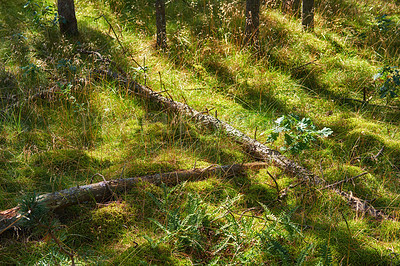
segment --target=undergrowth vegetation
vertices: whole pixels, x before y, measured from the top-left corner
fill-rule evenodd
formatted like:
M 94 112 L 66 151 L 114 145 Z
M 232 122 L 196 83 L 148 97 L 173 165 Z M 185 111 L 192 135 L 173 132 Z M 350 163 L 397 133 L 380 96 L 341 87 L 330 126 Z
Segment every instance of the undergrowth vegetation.
M 111 202 L 102 203 L 88 202 L 52 214 L 42 210 L 46 218 L 30 218 L 30 230 L 4 232 L 0 236 L 0 264 L 43 265 L 69 265 L 72 253 L 76 264 L 123 265 L 395 265 L 400 263 L 400 150 L 399 113 L 400 20 L 399 1 L 316 0 L 315 32 L 303 32 L 299 18 L 281 12 L 279 1 L 262 1 L 258 50 L 244 44 L 244 0 L 170 1 L 166 4 L 168 48 L 164 53 L 155 49 L 154 1 L 125 0 L 75 1 L 80 37 L 68 38 L 59 35 L 55 2 L 44 0 L 0 1 L 0 211 L 12 208 L 19 202 L 26 206 L 35 206 L 35 195 L 101 181 L 101 175 L 108 180 L 200 167 L 250 162 L 254 160 L 237 143 L 218 131 L 212 132 L 186 119 L 156 108 L 152 103 L 133 96 L 117 81 L 92 75 L 96 70 L 121 68 L 137 81 L 171 98 L 213 115 L 298 162 L 331 183 L 369 172 L 350 182 L 341 184 L 342 189 L 368 201 L 395 219 L 378 221 L 354 212 L 344 199 L 328 190 L 297 184 L 296 179 L 274 166 L 229 179 L 214 176 L 206 180 L 187 182 L 174 187 L 156 186 L 143 182 Z M 278 193 L 292 185 L 286 198 L 280 199 Z M 116 62 L 117 66 L 89 51 Z

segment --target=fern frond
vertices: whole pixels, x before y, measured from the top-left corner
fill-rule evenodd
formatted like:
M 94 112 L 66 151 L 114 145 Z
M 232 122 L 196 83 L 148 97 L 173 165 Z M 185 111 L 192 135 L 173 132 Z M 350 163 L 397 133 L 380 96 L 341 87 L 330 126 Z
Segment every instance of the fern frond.
M 303 265 L 306 259 L 306 258 L 311 250 L 312 250 L 314 246 L 313 244 L 309 244 L 308 246 L 301 250 L 301 251 L 299 255 L 296 259 L 296 265 L 299 266 Z

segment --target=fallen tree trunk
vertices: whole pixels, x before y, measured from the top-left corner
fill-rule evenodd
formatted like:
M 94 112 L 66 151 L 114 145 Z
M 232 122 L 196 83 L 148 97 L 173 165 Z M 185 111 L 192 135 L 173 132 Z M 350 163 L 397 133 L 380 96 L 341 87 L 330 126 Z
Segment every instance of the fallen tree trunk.
M 214 130 L 220 130 L 233 139 L 242 145 L 245 151 L 254 158 L 258 160 L 273 163 L 282 170 L 295 176 L 302 181 L 316 185 L 327 185 L 326 181 L 311 172 L 297 163 L 289 159 L 277 151 L 269 148 L 256 140 L 249 137 L 229 124 L 209 114 L 200 112 L 183 103 L 178 102 L 163 96 L 159 93 L 130 79 L 108 70 L 96 70 L 97 74 L 112 78 L 119 81 L 132 93 L 162 106 L 167 110 L 183 116 L 188 117 L 197 123 Z M 369 215 L 377 219 L 394 219 L 381 211 L 377 210 L 365 200 L 353 196 L 352 193 L 345 192 L 335 188 L 329 188 L 330 190 L 346 199 L 349 205 L 358 212 Z
M 154 91 L 147 87 L 111 71 L 101 70 L 96 70 L 97 73 L 104 76 L 109 77 L 122 83 L 133 93 L 154 103 L 157 103 L 166 109 L 174 113 L 191 118 L 195 122 L 213 130 L 221 130 L 234 139 L 243 146 L 244 150 L 254 158 L 261 161 L 272 162 L 282 169 L 304 180 L 318 184 L 325 182 L 323 180 L 295 162 L 282 155 L 281 153 L 275 150 L 271 149 L 257 141 L 249 137 L 229 124 L 211 115 L 198 111 L 183 103 L 178 102 L 163 96 L 159 93 Z
M 122 192 L 135 187 L 138 182 L 148 182 L 157 185 L 164 183 L 168 185 L 175 185 L 183 181 L 200 180 L 213 176 L 219 176 L 223 178 L 227 178 L 241 174 L 250 169 L 258 170 L 269 165 L 266 163 L 250 163 L 246 164 L 238 164 L 222 166 L 212 166 L 202 169 L 185 170 L 151 175 L 141 177 L 137 177 L 105 181 L 97 183 L 74 187 L 60 191 L 42 195 L 37 198 L 38 202 L 52 210 L 62 209 L 69 206 L 91 201 L 102 202 L 111 198 L 115 193 Z M 20 207 L 16 207 L 0 212 L 0 234 L 14 225 L 23 218 L 23 214 L 19 213 Z

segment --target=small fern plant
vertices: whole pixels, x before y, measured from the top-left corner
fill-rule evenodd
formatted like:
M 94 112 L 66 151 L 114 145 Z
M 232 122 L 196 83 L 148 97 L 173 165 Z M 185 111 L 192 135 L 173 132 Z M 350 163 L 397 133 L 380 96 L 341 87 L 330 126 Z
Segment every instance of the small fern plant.
M 48 208 L 36 199 L 38 195 L 35 193 L 27 193 L 18 200 L 18 204 L 20 208 L 19 211 L 22 217 L 20 223 L 29 228 L 36 228 L 39 223 L 46 223 L 48 219 Z
M 380 86 L 378 91 L 381 98 L 386 98 L 388 102 L 391 98 L 393 98 L 398 97 L 398 93 L 400 89 L 400 69 L 396 67 L 385 66 L 374 76 L 374 80 L 375 80 L 381 83 L 381 86 Z
M 157 241 L 145 236 L 146 240 L 154 247 L 159 245 L 161 243 L 171 243 L 180 250 L 189 249 L 199 251 L 203 250 L 203 238 L 201 231 L 209 221 L 209 217 L 201 200 L 197 195 L 192 194 L 188 194 L 186 203 L 183 207 L 173 207 L 171 204 L 172 190 L 168 189 L 163 183 L 163 197 L 161 200 L 156 198 L 151 192 L 149 195 L 160 209 L 165 215 L 165 222 L 162 223 L 157 220 L 150 218 L 150 221 L 154 223 L 157 227 L 163 231 L 164 235 L 162 238 Z
M 304 265 L 306 259 L 314 249 L 314 244 L 310 243 L 298 252 L 297 256 L 295 255 L 290 247 L 291 243 L 301 241 L 305 238 L 296 224 L 292 222 L 291 218 L 296 209 L 296 208 L 283 212 L 277 216 L 270 211 L 266 205 L 259 203 L 264 210 L 264 217 L 267 222 L 264 229 L 258 234 L 261 244 L 261 249 L 274 258 L 279 262 L 279 265 Z

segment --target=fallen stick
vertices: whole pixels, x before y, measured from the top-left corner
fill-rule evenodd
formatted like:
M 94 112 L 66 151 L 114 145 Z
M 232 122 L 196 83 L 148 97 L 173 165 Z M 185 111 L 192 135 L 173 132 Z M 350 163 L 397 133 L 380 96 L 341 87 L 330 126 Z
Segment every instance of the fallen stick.
M 227 178 L 241 174 L 250 169 L 258 170 L 269 165 L 267 163 L 257 162 L 256 163 L 238 164 L 222 166 L 212 166 L 202 169 L 196 169 L 177 171 L 167 173 L 163 173 L 145 176 L 99 182 L 97 183 L 74 187 L 59 191 L 38 196 L 37 201 L 52 210 L 62 209 L 69 206 L 91 201 L 102 202 L 108 200 L 116 193 L 125 191 L 134 187 L 140 182 L 148 182 L 157 185 L 164 183 L 168 185 L 175 185 L 183 181 L 196 180 L 201 180 L 213 176 L 219 176 L 223 178 Z M 0 212 L 0 234 L 15 225 L 23 216 L 19 211 L 19 206 Z
M 276 150 L 271 149 L 259 142 L 249 137 L 229 124 L 216 118 L 216 117 L 198 111 L 186 104 L 169 99 L 152 90 L 148 87 L 140 84 L 126 77 L 108 70 L 95 70 L 97 74 L 112 78 L 119 81 L 132 93 L 164 107 L 165 109 L 177 114 L 188 117 L 197 123 L 214 130 L 221 130 L 228 136 L 234 139 L 243 146 L 244 150 L 255 159 L 275 164 L 279 168 L 297 177 L 302 181 L 309 183 L 321 185 L 327 185 L 324 180 L 299 164 L 289 159 Z M 385 219 L 393 219 L 393 218 L 376 209 L 366 201 L 352 195 L 352 193 L 348 193 L 332 187 L 330 190 L 342 196 L 355 211 L 370 215 L 378 220 Z
M 339 185 L 340 184 L 349 182 L 354 180 L 355 179 L 367 174 L 368 174 L 368 172 L 364 172 L 360 174 L 351 178 L 346 178 L 348 179 L 341 180 L 332 184 L 326 186 L 321 189 L 321 190 L 324 189 L 328 189 Z
M 364 158 L 360 156 L 352 159 L 351 162 L 359 161 L 364 160 L 368 160 L 372 161 L 377 162 L 379 156 L 382 155 L 383 152 L 385 148 L 385 146 L 382 146 L 382 147 L 375 156 L 373 153 L 371 156 L 365 157 Z

